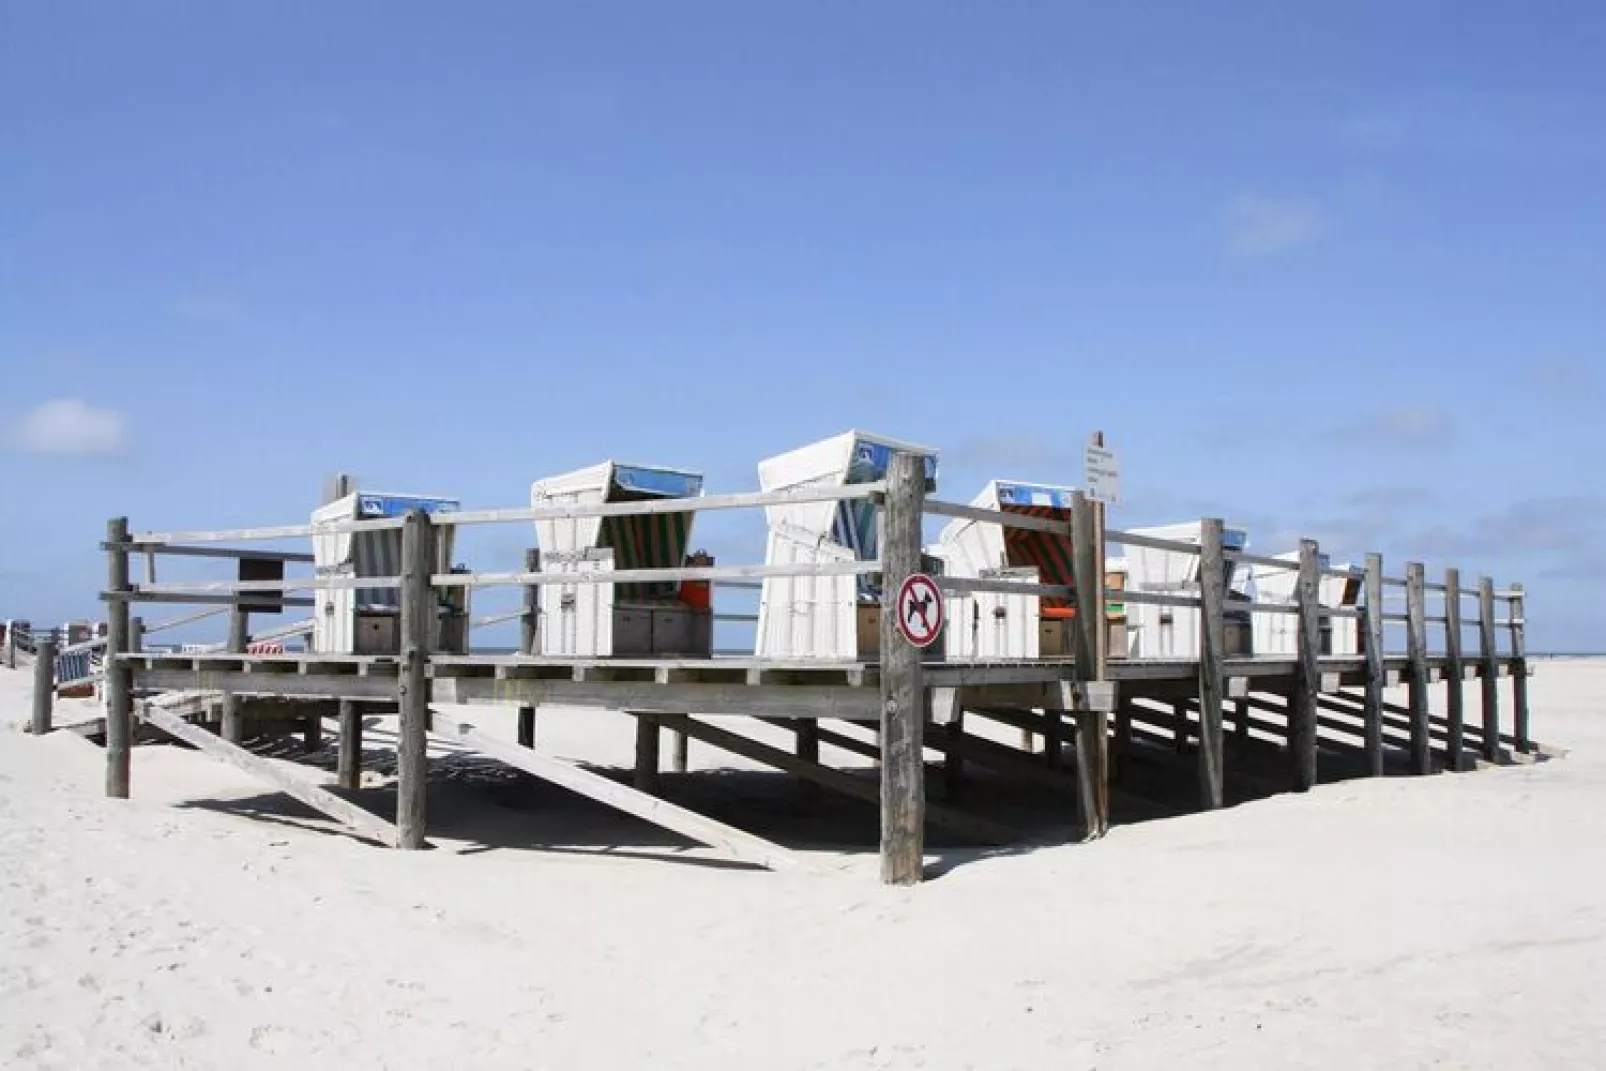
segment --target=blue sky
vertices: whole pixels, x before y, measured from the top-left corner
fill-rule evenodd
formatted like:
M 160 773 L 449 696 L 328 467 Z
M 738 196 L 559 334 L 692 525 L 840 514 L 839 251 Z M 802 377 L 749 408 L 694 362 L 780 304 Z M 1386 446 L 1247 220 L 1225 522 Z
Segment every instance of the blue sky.
M 1097 426 L 1121 449 L 1128 500 L 1112 523 L 1128 525 L 1226 513 L 1267 553 L 1309 533 L 1338 557 L 1369 550 L 1528 584 L 1534 648 L 1606 650 L 1606 449 L 1606 10 L 1596 3 L 1098 4 L 122 2 L 11 2 L 0 8 L 0 435 L 0 611 L 49 620 L 90 612 L 105 567 L 94 549 L 108 514 L 128 513 L 137 529 L 296 522 L 307 514 L 328 471 L 348 469 L 370 488 L 451 493 L 476 506 L 523 504 L 530 480 L 610 456 L 703 470 L 713 490 L 751 489 L 757 459 L 854 425 L 940 446 L 944 497 L 968 499 L 989 476 L 1078 482 L 1080 443 Z M 755 521 L 700 524 L 722 561 L 756 561 Z M 466 543 L 476 565 L 510 567 L 531 534 L 504 528 Z

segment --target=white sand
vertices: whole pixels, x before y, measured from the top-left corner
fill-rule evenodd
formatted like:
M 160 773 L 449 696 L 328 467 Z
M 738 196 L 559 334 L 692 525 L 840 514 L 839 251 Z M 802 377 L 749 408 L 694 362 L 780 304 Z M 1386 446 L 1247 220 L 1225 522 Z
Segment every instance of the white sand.
M 133 802 L 101 799 L 102 751 L 64 732 L 40 740 L 0 729 L 0 1063 L 7 1067 L 598 1067 L 711 1068 L 1595 1067 L 1606 1050 L 1606 835 L 1606 661 L 1546 664 L 1532 686 L 1537 737 L 1573 750 L 1564 760 L 1457 775 L 1348 782 L 1204 815 L 1117 827 L 1105 842 L 971 861 L 914 891 L 877 887 L 872 854 L 808 853 L 827 873 L 803 877 L 709 867 L 652 833 L 513 780 L 476 785 L 470 764 L 431 791 L 443 848 L 425 853 L 386 852 L 340 836 L 220 763 L 166 746 L 135 751 Z M 543 744 L 562 753 L 626 753 L 625 719 L 575 715 L 543 722 Z M 619 843 L 619 850 L 530 851 L 531 828 L 548 837 L 564 818 L 590 817 L 572 840 Z M 27 716 L 27 674 L 0 670 L 0 721 Z

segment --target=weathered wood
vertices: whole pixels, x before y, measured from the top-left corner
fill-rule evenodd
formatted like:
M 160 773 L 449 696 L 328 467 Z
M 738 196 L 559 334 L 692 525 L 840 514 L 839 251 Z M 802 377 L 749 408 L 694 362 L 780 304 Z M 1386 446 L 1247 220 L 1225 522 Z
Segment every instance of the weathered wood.
M 337 783 L 343 790 L 356 791 L 360 786 L 360 775 L 363 725 L 362 711 L 357 702 L 349 699 L 339 700 L 339 734 L 337 758 Z
M 303 737 L 303 747 L 305 752 L 310 754 L 321 750 L 323 746 L 323 724 L 321 714 L 309 714 L 304 718 Z
M 1513 583 L 1510 587 L 1509 611 L 1510 615 L 1511 670 L 1515 745 L 1519 753 L 1526 754 L 1532 751 L 1529 722 L 1528 679 L 1529 669 L 1526 657 L 1525 626 L 1525 596 L 1522 584 Z
M 1073 652 L 1077 681 L 1083 684 L 1102 681 L 1106 672 L 1100 661 L 1101 635 L 1105 630 L 1105 578 L 1101 565 L 1103 540 L 1096 510 L 1081 491 L 1072 492 L 1072 561 L 1077 615 L 1073 632 Z M 1106 712 L 1088 710 L 1084 689 L 1078 688 L 1072 706 L 1077 743 L 1076 765 L 1081 833 L 1084 840 L 1101 838 L 1109 828 L 1109 787 L 1110 771 Z
M 524 587 L 520 637 L 520 654 L 532 656 L 538 654 L 539 634 L 539 585 L 531 584 Z M 540 549 L 530 548 L 525 551 L 523 564 L 525 573 L 540 572 Z
M 933 728 L 929 746 L 944 753 L 946 759 L 960 754 L 979 765 L 1058 792 L 1073 792 L 1077 790 L 1078 780 L 1064 772 L 1050 770 L 1024 755 L 1016 748 L 957 730 L 953 725 Z
M 430 717 L 427 672 L 435 603 L 430 577 L 435 558 L 434 531 L 425 512 L 415 509 L 407 514 L 402 530 L 402 561 L 400 670 L 396 686 L 399 711 L 397 823 L 399 848 L 416 850 L 426 846 L 427 737 Z
M 1201 806 L 1207 810 L 1221 808 L 1224 803 L 1224 746 L 1222 709 L 1226 700 L 1225 681 L 1226 633 L 1225 629 L 1226 567 L 1224 540 L 1224 522 L 1217 517 L 1202 520 L 1200 572 L 1202 605 L 1201 652 L 1199 667 L 1199 767 Z
M 222 713 L 221 734 L 227 742 L 238 744 L 244 740 L 244 725 L 240 713 L 240 700 L 238 695 L 231 691 L 224 691 L 222 698 Z M 242 606 L 235 606 L 230 614 L 228 632 L 225 650 L 230 653 L 240 654 L 244 652 L 249 641 L 249 610 Z
M 634 787 L 640 792 L 649 793 L 656 792 L 660 762 L 660 747 L 661 735 L 659 725 L 645 716 L 636 717 L 635 737 Z
M 726 751 L 769 765 L 800 778 L 810 779 L 833 791 L 874 804 L 880 801 L 880 790 L 875 780 L 799 759 L 788 752 L 702 721 L 696 721 L 684 715 L 650 714 L 652 719 L 669 728 L 684 731 L 694 738 Z M 997 845 L 1008 844 L 1018 839 L 1018 833 L 1004 826 L 937 804 L 927 803 L 924 816 L 931 823 L 975 842 Z
M 520 705 L 517 709 L 517 740 L 519 745 L 528 748 L 533 748 L 535 744 L 535 732 L 536 708 L 528 705 Z
M 1364 612 L 1361 623 L 1365 665 L 1363 745 L 1370 775 L 1376 777 L 1384 776 L 1384 759 L 1382 729 L 1384 694 L 1388 681 L 1384 658 L 1383 582 L 1383 562 L 1380 554 L 1370 552 L 1366 557 L 1363 586 Z
M 688 770 L 689 756 L 689 740 L 684 733 L 671 732 L 671 753 L 670 766 L 671 772 L 684 773 Z
M 1485 760 L 1493 762 L 1499 759 L 1499 690 L 1498 685 L 1499 667 L 1496 638 L 1494 589 L 1492 579 L 1486 576 L 1479 579 L 1479 634 L 1480 644 L 1482 721 L 1483 733 L 1482 754 Z
M 143 617 L 135 616 L 130 619 L 130 628 L 128 641 L 130 653 L 138 653 L 144 651 L 146 628 Z
M 1117 707 L 1112 769 L 1113 778 L 1118 782 L 1124 778 L 1133 745 L 1133 705 L 1131 700 L 1123 697 L 1118 703 Z
M 1076 764 L 1081 836 L 1083 840 L 1095 840 L 1105 835 L 1109 829 L 1110 809 L 1108 778 L 1108 714 L 1103 711 L 1081 711 L 1076 714 Z
M 107 526 L 107 542 L 115 546 L 108 550 L 108 592 L 112 597 L 107 604 L 107 626 L 104 692 L 107 724 L 106 741 L 106 796 L 114 798 L 128 798 L 130 791 L 130 753 L 133 723 L 131 670 L 120 662 L 119 656 L 128 651 L 129 604 L 116 596 L 130 590 L 128 550 L 120 545 L 127 541 L 129 532 L 127 518 L 109 519 Z
M 1173 739 L 1174 750 L 1179 754 L 1184 754 L 1188 749 L 1191 737 L 1190 720 L 1189 716 L 1191 708 L 1190 702 L 1184 701 L 1179 701 L 1172 704 L 1172 710 L 1175 720 L 1176 729 Z
M 1407 563 L 1407 684 L 1411 729 L 1411 769 L 1418 774 L 1432 773 L 1431 742 L 1429 732 L 1429 677 L 1427 659 L 1425 592 L 1425 571 L 1422 562 Z
M 1320 657 L 1319 548 L 1314 540 L 1300 540 L 1296 601 L 1299 613 L 1297 634 L 1298 652 L 1294 686 L 1289 698 L 1289 746 L 1293 769 L 1293 783 L 1295 791 L 1305 791 L 1315 786 L 1318 780 L 1317 709 L 1321 690 Z
M 1452 567 L 1446 570 L 1444 585 L 1445 629 L 1445 678 L 1447 691 L 1447 716 L 1448 728 L 1445 746 L 1447 768 L 1453 771 L 1461 770 L 1464 745 L 1464 673 L 1462 655 L 1462 625 L 1460 609 L 1460 586 L 1458 569 Z
M 473 722 L 439 711 L 433 717 L 437 732 L 452 736 L 472 750 L 605 805 L 708 846 L 733 859 L 776 871 L 810 869 L 796 854 L 769 841 L 622 784 L 607 777 L 526 747 L 510 743 L 479 730 Z M 640 717 L 638 723 L 649 721 L 648 717 Z
M 913 453 L 895 453 L 890 460 L 883 516 L 883 595 L 880 627 L 882 772 L 880 790 L 881 814 L 880 875 L 883 884 L 908 885 L 922 880 L 925 809 L 923 747 L 926 695 L 921 672 L 921 650 L 907 640 L 899 628 L 900 609 L 897 602 L 903 582 L 921 568 L 921 523 L 925 490 L 925 459 Z
M 55 664 L 57 645 L 53 638 L 46 636 L 38 640 L 35 646 L 31 730 L 34 735 L 41 736 L 52 731 L 53 709 L 55 694 Z
M 802 761 L 813 764 L 818 764 L 821 735 L 820 725 L 818 719 L 792 719 L 790 723 L 795 735 L 795 754 Z M 806 807 L 812 807 L 818 802 L 820 785 L 812 780 L 802 778 L 798 780 L 798 793 L 800 802 Z M 680 732 L 683 738 L 686 734 Z
M 379 817 L 325 790 L 289 765 L 262 758 L 152 704 L 144 704 L 143 721 L 202 752 L 273 784 L 277 789 L 350 828 L 361 835 L 387 846 L 396 845 L 398 838 L 396 829 Z

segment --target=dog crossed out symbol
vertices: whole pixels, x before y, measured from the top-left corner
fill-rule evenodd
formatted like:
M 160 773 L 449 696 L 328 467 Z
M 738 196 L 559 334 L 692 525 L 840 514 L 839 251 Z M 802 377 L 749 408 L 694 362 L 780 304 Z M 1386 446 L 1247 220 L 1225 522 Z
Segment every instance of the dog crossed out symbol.
M 915 617 L 919 618 L 922 634 L 931 630 L 931 622 L 929 616 L 933 601 L 931 593 L 929 588 L 921 589 L 921 593 L 910 592 L 905 610 L 905 618 L 912 627 Z

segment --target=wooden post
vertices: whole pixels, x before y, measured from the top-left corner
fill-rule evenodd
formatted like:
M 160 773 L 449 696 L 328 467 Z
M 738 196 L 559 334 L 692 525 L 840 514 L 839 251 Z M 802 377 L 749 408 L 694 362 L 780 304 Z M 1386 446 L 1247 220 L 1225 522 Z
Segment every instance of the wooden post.
M 911 885 L 922 880 L 926 801 L 924 786 L 923 737 L 927 697 L 922 678 L 921 649 L 909 642 L 900 631 L 898 598 L 905 580 L 920 569 L 922 524 L 925 493 L 925 461 L 921 455 L 898 452 L 892 456 L 887 477 L 882 554 L 882 610 L 880 628 L 881 690 L 880 744 L 882 753 L 880 786 L 881 820 L 881 879 L 884 884 Z
M 1461 770 L 1464 741 L 1464 677 L 1461 641 L 1460 586 L 1458 568 L 1447 568 L 1445 575 L 1445 648 L 1446 660 L 1445 673 L 1447 692 L 1447 718 L 1446 755 L 1448 770 Z
M 800 760 L 815 765 L 819 764 L 820 727 L 817 718 L 793 719 L 792 725 L 795 735 L 795 754 Z M 811 808 L 819 801 L 821 787 L 818 782 L 805 778 L 799 778 L 798 783 L 799 801 L 807 808 Z M 680 736 L 687 735 L 682 732 Z
M 241 744 L 245 735 L 240 698 L 232 692 L 226 691 L 222 694 L 221 734 L 228 743 Z M 231 610 L 229 617 L 229 628 L 226 650 L 232 653 L 244 653 L 248 642 L 249 628 L 249 611 L 237 603 Z
M 130 604 L 123 597 L 130 589 L 128 550 L 129 529 L 127 519 L 120 517 L 109 520 L 107 525 L 108 575 L 107 633 L 104 661 L 104 690 L 106 713 L 106 796 L 113 798 L 129 798 L 131 781 L 130 756 L 133 717 L 132 696 L 132 671 L 120 663 L 119 656 L 128 650 Z
M 1124 779 L 1133 744 L 1132 701 L 1123 697 L 1117 703 L 1113 749 L 1112 777 L 1118 782 Z
M 355 700 L 343 699 L 339 701 L 339 734 L 337 758 L 337 784 L 347 791 L 356 791 L 360 786 L 360 774 L 363 724 L 361 708 Z
M 1318 700 L 1320 693 L 1320 607 L 1319 600 L 1320 564 L 1318 543 L 1303 538 L 1300 542 L 1297 587 L 1298 624 L 1297 628 L 1298 658 L 1294 687 L 1289 703 L 1289 744 L 1294 773 L 1293 782 L 1295 791 L 1305 791 L 1315 786 L 1318 780 L 1317 737 Z
M 15 624 L 14 620 L 6 622 L 6 629 L 4 649 L 6 667 L 10 670 L 16 670 L 16 649 Z
M 429 723 L 427 669 L 435 606 L 431 575 L 435 560 L 435 533 L 427 515 L 421 509 L 407 513 L 402 531 L 401 642 L 398 693 L 399 714 L 397 824 L 399 848 L 423 849 L 426 838 L 427 739 Z
M 131 618 L 128 642 L 130 653 L 139 653 L 144 650 L 145 630 L 145 625 L 142 617 L 136 616 Z
M 1408 699 L 1412 771 L 1421 774 L 1432 773 L 1432 766 L 1429 726 L 1429 706 L 1425 606 L 1425 569 L 1421 562 L 1407 564 L 1407 625 Z
M 519 653 L 526 656 L 532 656 L 538 654 L 539 600 L 539 585 L 527 585 L 523 590 L 523 612 L 521 618 L 521 636 Z M 524 559 L 524 568 L 526 572 L 538 572 L 540 565 L 540 550 L 535 548 L 525 550 Z
M 1492 762 L 1498 760 L 1500 750 L 1498 676 L 1498 664 L 1495 625 L 1495 604 L 1492 579 L 1486 576 L 1479 579 L 1479 597 L 1480 676 L 1482 707 L 1482 754 L 1485 759 Z
M 670 767 L 672 773 L 685 773 L 688 767 L 689 755 L 689 739 L 685 733 L 671 730 L 671 750 Z
M 635 730 L 635 752 L 634 787 L 640 792 L 651 793 L 656 792 L 660 760 L 660 725 L 647 717 L 637 715 Z
M 1076 676 L 1082 683 L 1102 680 L 1106 669 L 1100 664 L 1100 635 L 1104 633 L 1104 583 L 1096 511 L 1081 491 L 1072 492 L 1073 577 L 1076 610 L 1073 651 Z M 1098 839 L 1107 832 L 1109 824 L 1109 779 L 1108 718 L 1106 712 L 1087 709 L 1085 691 L 1079 688 L 1074 702 L 1077 737 L 1077 772 L 1081 835 L 1084 840 Z
M 1240 741 L 1247 741 L 1249 737 L 1250 723 L 1249 725 L 1250 705 L 1248 699 L 1236 699 L 1233 706 L 1234 720 L 1234 735 Z
M 309 754 L 319 751 L 323 746 L 323 729 L 322 716 L 318 714 L 310 714 L 305 717 L 303 733 L 303 751 Z
M 536 710 L 534 706 L 522 705 L 517 708 L 517 741 L 519 745 L 528 748 L 533 748 L 535 741 L 535 730 Z
M 1172 711 L 1174 731 L 1174 750 L 1180 755 L 1186 753 L 1190 737 L 1190 713 L 1189 704 L 1185 701 L 1174 701 L 1172 705 Z
M 1364 687 L 1363 738 L 1370 776 L 1381 777 L 1384 773 L 1383 732 L 1384 694 L 1388 682 L 1384 657 L 1383 560 L 1379 553 L 1367 553 L 1365 566 L 1362 629 L 1366 674 Z
M 51 732 L 56 678 L 55 670 L 56 644 L 54 639 L 47 636 L 36 642 L 33 687 L 32 720 L 32 733 L 40 737 Z
M 1223 707 L 1225 700 L 1225 674 L 1226 640 L 1225 635 L 1226 569 L 1223 520 L 1215 517 L 1202 520 L 1200 573 L 1201 587 L 1201 649 L 1199 667 L 1199 770 L 1202 808 L 1208 810 L 1224 806 L 1224 762 Z
M 1528 753 L 1533 749 L 1530 737 L 1528 691 L 1527 687 L 1528 669 L 1526 658 L 1525 629 L 1525 597 L 1522 585 L 1513 583 L 1511 587 L 1511 595 L 1509 603 L 1510 625 L 1512 690 L 1514 713 L 1514 737 L 1516 750 L 1521 753 Z

